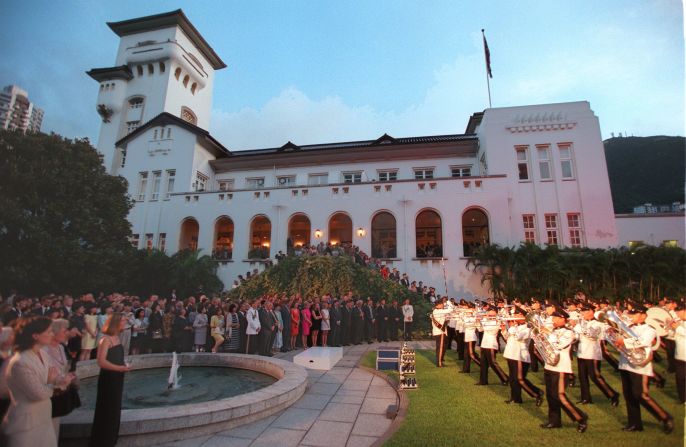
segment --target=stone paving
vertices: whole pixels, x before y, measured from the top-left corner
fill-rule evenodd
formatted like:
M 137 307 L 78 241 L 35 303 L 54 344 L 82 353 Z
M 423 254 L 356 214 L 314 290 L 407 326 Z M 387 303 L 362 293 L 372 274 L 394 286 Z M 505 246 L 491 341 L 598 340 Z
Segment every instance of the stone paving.
M 200 446 L 205 447 L 314 446 L 337 447 L 363 447 L 373 445 L 387 430 L 393 421 L 385 416 L 388 405 L 398 405 L 397 391 L 385 380 L 365 370 L 355 367 L 361 358 L 368 350 L 376 350 L 378 343 L 344 347 L 344 357 L 329 371 L 308 370 L 308 388 L 305 394 L 289 408 L 264 419 L 213 435 L 194 438 L 162 445 L 166 447 L 181 447 Z M 285 360 L 290 360 L 302 350 L 275 355 Z M 410 344 L 415 348 L 430 348 L 429 343 L 415 342 Z

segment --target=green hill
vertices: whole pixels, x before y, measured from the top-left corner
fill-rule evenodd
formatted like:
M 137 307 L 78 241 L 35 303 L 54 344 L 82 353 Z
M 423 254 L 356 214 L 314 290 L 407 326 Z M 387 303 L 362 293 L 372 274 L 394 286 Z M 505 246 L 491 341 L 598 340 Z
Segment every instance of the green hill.
M 684 203 L 685 161 L 686 141 L 684 137 L 652 136 L 650 137 L 634 137 L 612 138 L 604 141 L 605 153 L 615 213 L 631 213 L 634 207 L 648 202 L 655 205 L 668 204 L 677 201 Z

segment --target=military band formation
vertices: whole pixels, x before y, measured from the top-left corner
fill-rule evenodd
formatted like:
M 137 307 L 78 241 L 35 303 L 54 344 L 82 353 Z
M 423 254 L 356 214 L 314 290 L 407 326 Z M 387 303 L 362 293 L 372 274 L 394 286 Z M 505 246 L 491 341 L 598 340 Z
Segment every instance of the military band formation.
M 621 392 L 626 402 L 628 421 L 623 429 L 626 433 L 643 431 L 641 406 L 660 422 L 665 433 L 672 433 L 675 419 L 648 393 L 651 381 L 661 388 L 666 380 L 654 370 L 652 363 L 661 345 L 667 353 L 668 373 L 675 373 L 679 402 L 686 403 L 686 306 L 683 302 L 663 301 L 661 306 L 648 307 L 627 301 L 622 308 L 603 302 L 595 302 L 580 293 L 563 305 L 559 303 L 532 299 L 526 303 L 516 300 L 509 304 L 505 300 L 485 303 L 442 299 L 429 315 L 436 344 L 436 365 L 443 368 L 445 354 L 456 341 L 458 360 L 462 361 L 461 373 L 470 373 L 473 363 L 479 368 L 479 381 L 474 385 L 487 387 L 489 369 L 493 370 L 501 384 L 509 386 L 511 395 L 505 404 L 521 404 L 523 392 L 541 406 L 545 398 L 548 408 L 548 420 L 540 426 L 544 429 L 560 428 L 562 410 L 575 423 L 579 433 L 586 432 L 589 422 L 588 415 L 579 407 L 593 403 L 590 384 L 595 384 L 614 409 L 619 405 L 620 393 L 609 385 L 600 372 L 603 359 L 620 373 L 622 387 Z M 539 364 L 543 365 L 545 392 L 536 386 L 526 377 L 529 371 L 538 372 Z M 580 388 L 580 399 L 574 404 L 567 394 L 567 388 L 578 381 Z M 500 351 L 500 337 L 504 344 L 503 356 L 507 363 L 507 374 L 499 364 L 495 355 Z M 572 370 L 573 352 L 577 352 L 577 377 Z

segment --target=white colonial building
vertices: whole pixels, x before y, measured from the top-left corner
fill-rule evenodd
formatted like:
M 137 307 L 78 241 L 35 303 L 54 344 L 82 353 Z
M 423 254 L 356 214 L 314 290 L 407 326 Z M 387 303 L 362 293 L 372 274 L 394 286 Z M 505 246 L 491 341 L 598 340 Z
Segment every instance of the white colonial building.
M 88 74 L 100 83 L 97 109 L 103 119 L 98 145 L 108 172 L 127 178 L 130 194 L 136 201 L 130 215 L 135 244 L 140 248 L 158 248 L 171 253 L 189 247 L 217 257 L 220 277 L 228 287 L 235 278 L 287 248 L 287 244 L 352 243 L 417 280 L 436 286 L 442 293 L 445 272 L 449 293 L 454 296 L 484 295 L 479 276 L 465 269 L 474 248 L 487 242 L 513 247 L 525 241 L 566 246 L 611 247 L 619 243 L 598 119 L 587 102 L 578 102 L 489 109 L 471 116 L 463 134 L 405 137 L 382 135 L 377 140 L 342 142 L 301 146 L 289 141 L 280 147 L 234 152 L 208 134 L 214 72 L 226 66 L 180 10 L 174 12 L 108 24 L 121 40 L 114 67 L 92 69 Z

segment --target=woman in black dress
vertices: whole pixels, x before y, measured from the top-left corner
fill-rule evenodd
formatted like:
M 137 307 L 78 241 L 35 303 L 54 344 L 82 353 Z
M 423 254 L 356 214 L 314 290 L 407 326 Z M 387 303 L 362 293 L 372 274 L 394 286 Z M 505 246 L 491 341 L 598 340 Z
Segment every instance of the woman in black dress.
M 312 316 L 311 339 L 311 346 L 318 346 L 318 336 L 320 332 L 321 328 L 321 323 L 322 317 L 319 303 L 315 302 L 315 303 L 311 305 L 310 309 Z
M 120 425 L 122 396 L 124 381 L 124 373 L 130 371 L 130 367 L 124 364 L 124 351 L 119 339 L 119 335 L 127 323 L 120 312 L 115 312 L 110 315 L 103 327 L 103 336 L 99 342 L 97 354 L 97 364 L 101 368 L 98 380 L 95 414 L 91 432 L 90 447 L 107 447 L 114 446 L 117 442 Z

